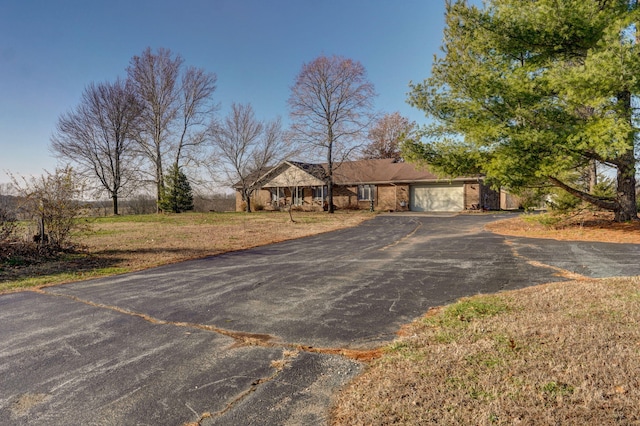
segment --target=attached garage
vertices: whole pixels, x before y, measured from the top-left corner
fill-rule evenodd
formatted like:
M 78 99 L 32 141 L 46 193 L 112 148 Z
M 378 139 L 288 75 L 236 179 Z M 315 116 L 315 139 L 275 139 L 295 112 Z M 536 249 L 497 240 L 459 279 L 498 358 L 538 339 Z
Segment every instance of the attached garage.
M 410 189 L 410 209 L 413 211 L 451 212 L 464 210 L 464 184 L 460 183 L 454 183 L 450 184 L 444 184 L 412 185 Z

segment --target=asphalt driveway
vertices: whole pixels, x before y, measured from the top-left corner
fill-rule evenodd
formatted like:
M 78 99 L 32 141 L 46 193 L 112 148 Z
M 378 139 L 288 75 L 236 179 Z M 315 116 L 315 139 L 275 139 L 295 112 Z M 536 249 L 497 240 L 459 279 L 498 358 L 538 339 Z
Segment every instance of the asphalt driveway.
M 431 307 L 449 303 L 462 296 L 508 290 L 547 282 L 568 280 L 575 274 L 592 277 L 640 275 L 640 245 L 550 241 L 498 236 L 483 230 L 483 225 L 505 215 L 426 216 L 397 214 L 380 216 L 354 228 L 235 253 L 167 266 L 132 274 L 0 296 L 0 424 L 40 424 L 44 425 L 93 424 L 175 425 L 199 421 L 203 424 L 316 424 L 324 422 L 331 394 L 361 371 L 362 364 L 335 354 L 335 349 L 368 350 L 390 342 L 401 325 L 425 313 Z

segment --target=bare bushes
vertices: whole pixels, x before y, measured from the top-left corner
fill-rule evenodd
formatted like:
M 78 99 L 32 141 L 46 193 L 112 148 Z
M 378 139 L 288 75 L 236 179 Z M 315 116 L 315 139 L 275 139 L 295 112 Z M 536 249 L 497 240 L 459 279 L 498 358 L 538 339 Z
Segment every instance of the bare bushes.
M 18 264 L 29 263 L 54 256 L 58 253 L 73 249 L 71 238 L 73 232 L 87 226 L 78 219 L 86 211 L 82 200 L 84 191 L 82 182 L 73 172 L 72 168 L 65 168 L 37 177 L 13 179 L 18 201 L 15 209 L 0 208 L 0 259 L 3 263 Z M 18 211 L 25 220 L 17 221 L 16 216 Z
M 14 236 L 17 226 L 17 222 L 14 214 L 13 214 L 6 209 L 0 206 L 0 244 L 4 244 L 6 241 L 10 241 Z
M 59 250 L 69 245 L 69 241 L 72 231 L 80 226 L 78 219 L 82 214 L 84 210 L 83 202 L 84 188 L 80 179 L 76 176 L 71 168 L 67 167 L 63 169 L 58 169 L 53 173 L 48 172 L 41 176 L 23 180 L 22 185 L 16 185 L 24 199 L 26 211 L 30 213 L 31 218 L 38 224 L 38 232 L 34 239 L 42 245 L 50 245 Z
M 0 272 L 4 267 L 11 266 L 19 266 L 36 262 L 41 259 L 48 258 L 53 254 L 49 246 L 39 244 L 26 236 L 32 234 L 35 226 L 29 226 L 25 223 L 17 220 L 15 212 L 4 207 L 0 207 Z
M 12 254 L 23 245 L 18 236 L 19 223 L 17 219 L 15 206 L 11 206 L 10 203 L 3 203 L 0 207 L 0 261 L 4 262 L 5 260 L 10 258 Z M 3 196 L 3 201 L 5 200 L 6 196 Z

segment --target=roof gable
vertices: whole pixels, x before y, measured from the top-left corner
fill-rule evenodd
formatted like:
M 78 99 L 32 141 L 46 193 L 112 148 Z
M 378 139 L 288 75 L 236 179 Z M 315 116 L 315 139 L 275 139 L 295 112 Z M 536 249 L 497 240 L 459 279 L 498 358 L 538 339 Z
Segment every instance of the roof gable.
M 320 186 L 324 185 L 324 169 L 320 166 L 315 164 L 292 162 L 287 161 L 283 163 L 280 171 L 276 173 L 268 173 L 269 176 L 260 185 L 264 188 L 298 186 Z

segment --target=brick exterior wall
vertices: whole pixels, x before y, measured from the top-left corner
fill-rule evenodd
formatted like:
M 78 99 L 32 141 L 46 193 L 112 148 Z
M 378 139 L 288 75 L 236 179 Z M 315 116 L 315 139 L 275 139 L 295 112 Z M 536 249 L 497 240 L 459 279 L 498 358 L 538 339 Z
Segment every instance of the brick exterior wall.
M 407 211 L 409 208 L 409 185 L 388 185 L 376 185 L 374 197 L 374 208 L 377 212 L 379 210 L 386 211 Z M 370 209 L 370 201 L 366 200 L 358 200 L 358 186 L 336 186 L 334 189 L 334 203 L 338 209 L 355 209 L 366 210 Z
M 466 183 L 464 186 L 464 206 L 465 210 L 476 210 L 480 209 L 489 210 L 500 210 L 500 193 L 492 189 L 488 186 L 477 182 L 472 183 Z
M 252 194 L 251 199 L 251 205 L 252 211 L 256 211 L 257 207 L 261 206 L 265 209 L 269 208 L 271 204 L 271 193 L 267 190 L 257 190 Z M 244 211 L 246 208 L 245 202 L 242 199 L 241 192 L 236 190 L 236 211 Z
M 464 185 L 464 210 L 479 210 L 482 205 L 480 200 L 481 198 L 481 185 L 478 183 L 468 183 Z
M 236 211 L 242 211 L 244 210 L 243 205 L 243 203 L 240 191 L 236 191 L 235 204 Z
M 410 195 L 409 190 L 409 185 L 404 184 L 402 185 L 382 185 L 378 186 L 378 194 L 376 206 L 376 210 L 387 211 L 409 211 L 409 199 Z

